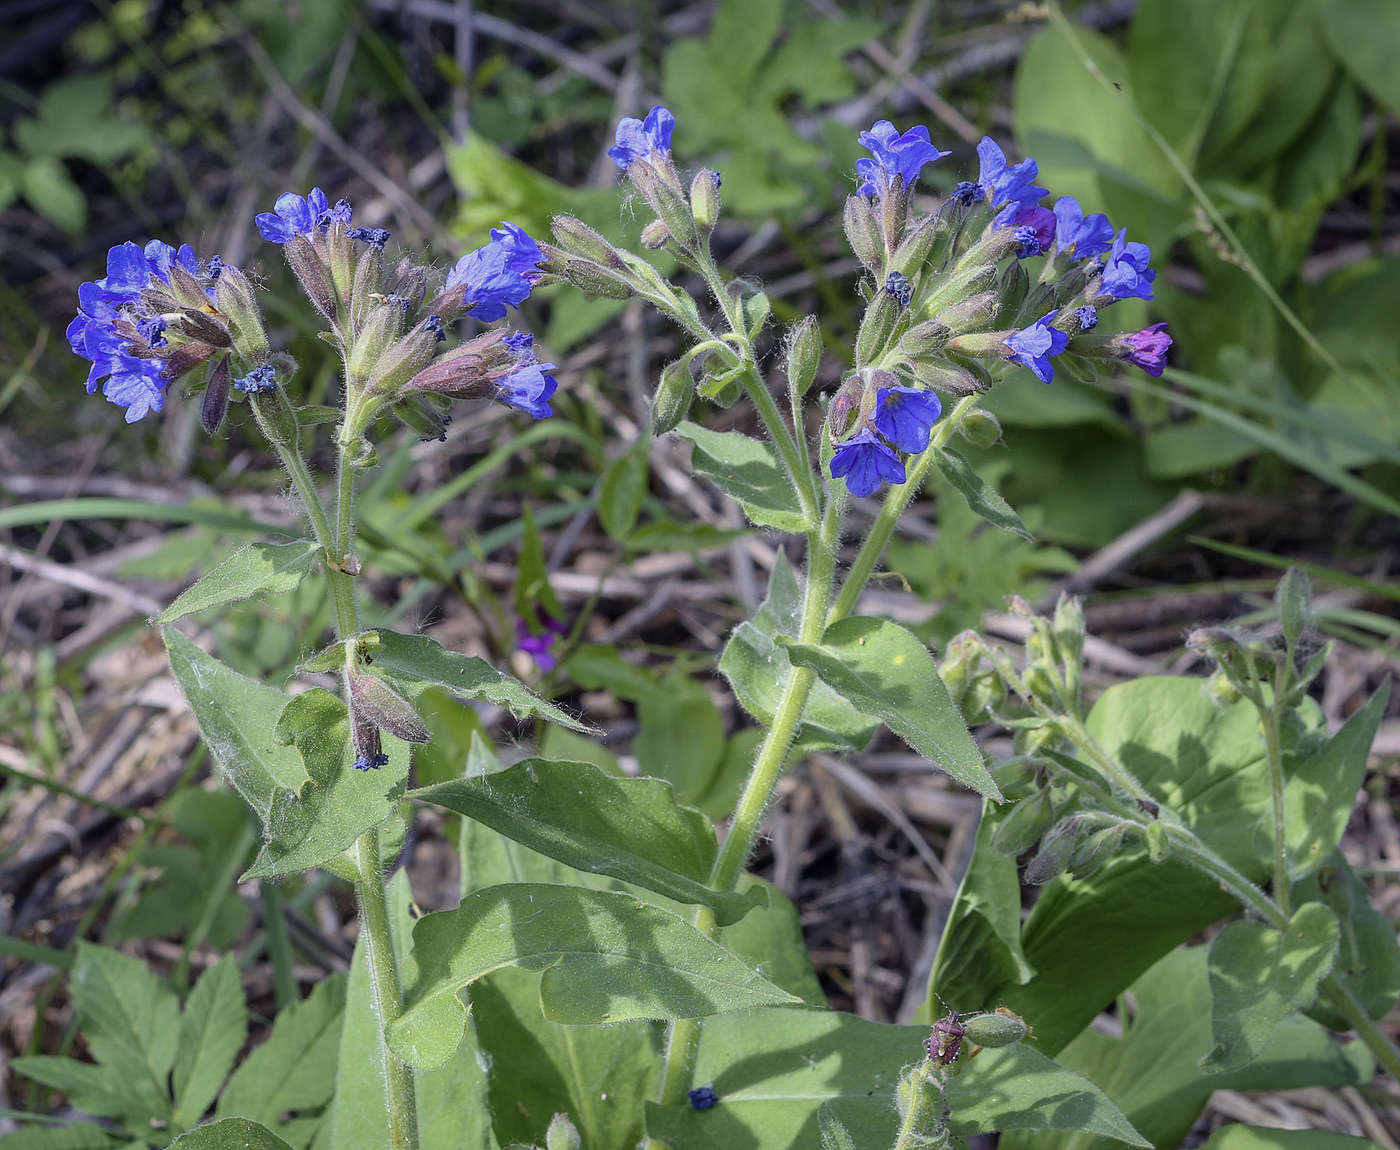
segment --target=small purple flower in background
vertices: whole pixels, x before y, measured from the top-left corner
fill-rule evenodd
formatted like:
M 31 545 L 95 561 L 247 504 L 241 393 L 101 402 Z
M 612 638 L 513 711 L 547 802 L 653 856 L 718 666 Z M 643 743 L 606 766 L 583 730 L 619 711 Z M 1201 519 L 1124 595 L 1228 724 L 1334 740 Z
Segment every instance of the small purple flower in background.
M 712 1086 L 708 1085 L 688 1091 L 688 1098 L 692 1109 L 699 1111 L 707 1110 L 717 1104 L 719 1099 Z
M 1047 326 L 1058 315 L 1058 309 L 1046 314 L 1029 327 L 1013 333 L 1004 341 L 1011 353 L 1008 358 L 1032 371 L 1040 381 L 1047 384 L 1053 380 L 1054 369 L 1048 358 L 1063 352 L 1070 338 L 1067 333 Z
M 932 426 L 942 415 L 941 403 L 934 392 L 923 389 L 898 386 L 877 389 L 873 426 L 879 433 L 901 450 L 908 453 L 922 452 L 928 447 Z
M 1088 331 L 1096 327 L 1098 323 L 1098 311 L 1094 306 L 1086 305 L 1077 309 L 1075 316 L 1082 330 Z
M 1117 342 L 1119 357 L 1155 377 L 1161 376 L 1166 363 L 1166 352 L 1173 342 L 1172 338 L 1165 333 L 1166 323 L 1160 322 L 1134 333 L 1125 333 L 1119 336 Z
M 626 117 L 619 121 L 615 136 L 615 145 L 608 149 L 608 155 L 624 172 L 632 163 L 656 156 L 663 160 L 669 160 L 675 120 L 671 112 L 659 105 L 652 108 L 644 120 Z
M 567 633 L 567 629 L 562 622 L 554 618 L 537 603 L 533 609 L 540 632 L 536 634 L 525 617 L 516 617 L 517 649 L 530 655 L 540 671 L 546 672 L 553 670 L 557 662 L 552 650 L 560 638 Z
M 924 166 L 947 156 L 951 152 L 941 152 L 931 143 L 928 129 L 921 124 L 900 135 L 891 122 L 883 120 L 874 124 L 870 130 L 861 132 L 858 138 L 860 145 L 872 153 L 874 158 L 863 158 L 856 161 L 856 173 L 862 181 L 857 193 L 866 197 L 885 196 L 892 189 L 896 175 L 903 178 L 903 186 L 907 191 L 916 182 Z
M 447 275 L 446 291 L 463 290 L 463 302 L 472 305 L 467 313 L 487 323 L 505 317 L 507 305 L 517 307 L 528 297 L 540 275 L 535 266 L 545 258 L 535 241 L 515 224 L 504 222 L 501 228 L 491 230 L 489 243 L 461 257 Z
M 1119 232 L 1114 240 L 1103 271 L 1103 293 L 1118 299 L 1139 298 L 1150 301 L 1153 297 L 1152 284 L 1157 273 L 1149 267 L 1150 251 L 1148 246 L 1140 243 L 1126 241 L 1126 228 Z
M 1100 255 L 1108 251 L 1113 242 L 1114 235 L 1112 227 L 1106 215 L 1098 213 L 1085 217 L 1079 203 L 1074 197 L 1064 196 L 1056 201 L 1052 212 L 1056 218 L 1055 241 L 1060 251 L 1071 252 L 1077 258 Z
M 984 137 L 977 147 L 980 165 L 978 182 L 986 192 L 994 208 L 1005 205 L 1005 209 L 994 220 L 995 226 L 1002 226 L 1010 222 L 1021 208 L 1033 206 L 1048 193 L 1046 189 L 1033 185 L 1038 175 L 1038 164 L 1030 158 L 1008 168 L 1004 151 L 989 137 Z
M 884 482 L 903 483 L 906 477 L 904 464 L 890 447 L 877 437 L 873 429 L 867 426 L 849 439 L 838 445 L 831 460 L 830 469 L 833 477 L 845 479 L 851 494 L 861 497 L 872 495 Z
M 305 198 L 294 193 L 283 193 L 275 203 L 273 213 L 261 213 L 255 217 L 255 223 L 263 238 L 271 243 L 285 244 L 297 236 L 310 236 L 317 227 L 323 215 L 330 211 L 326 194 L 319 188 L 314 188 Z
M 1049 209 L 1037 206 L 1033 206 L 1019 210 L 1015 217 L 1016 230 L 1015 235 L 1018 243 L 1017 258 L 1027 258 L 1045 253 L 1054 239 L 1057 221 L 1054 213 Z
M 553 416 L 553 410 L 548 401 L 557 389 L 557 381 L 549 372 L 556 369 L 556 364 L 532 362 L 523 365 L 497 382 L 497 398 L 508 405 L 524 411 L 537 420 Z

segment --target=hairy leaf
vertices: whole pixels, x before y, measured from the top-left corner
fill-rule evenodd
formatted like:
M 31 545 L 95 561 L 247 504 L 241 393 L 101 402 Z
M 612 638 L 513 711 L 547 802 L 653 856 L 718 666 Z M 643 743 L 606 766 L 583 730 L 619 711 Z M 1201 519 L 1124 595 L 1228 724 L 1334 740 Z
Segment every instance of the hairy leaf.
M 170 1145 L 185 1150 L 292 1150 L 288 1143 L 261 1124 L 244 1118 L 226 1118 L 188 1131 Z
M 159 624 L 166 624 L 202 610 L 242 601 L 260 594 L 286 592 L 295 589 L 310 571 L 319 549 L 313 541 L 302 540 L 283 544 L 256 542 L 239 549 L 185 591 L 152 621 Z
M 962 494 L 971 509 L 996 527 L 1033 542 L 1033 537 L 1020 518 L 1001 494 L 975 471 L 965 458 L 951 448 L 944 447 L 936 450 L 935 460 L 940 470 L 950 484 Z
M 741 505 L 750 520 L 757 525 L 794 533 L 804 533 L 815 526 L 802 511 L 795 488 L 780 465 L 776 449 L 769 444 L 736 432 L 715 432 L 685 420 L 676 429 L 675 434 L 693 444 L 692 468 Z

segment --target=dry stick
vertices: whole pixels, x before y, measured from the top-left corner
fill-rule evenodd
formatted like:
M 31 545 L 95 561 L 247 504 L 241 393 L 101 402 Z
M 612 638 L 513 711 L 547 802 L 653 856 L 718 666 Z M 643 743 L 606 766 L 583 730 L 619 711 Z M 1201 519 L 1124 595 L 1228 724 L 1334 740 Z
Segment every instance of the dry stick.
M 119 603 L 140 614 L 147 615 L 157 614 L 164 608 L 163 604 L 148 596 L 76 568 L 67 567 L 8 545 L 0 544 L 0 561 L 40 579 L 66 586 Z

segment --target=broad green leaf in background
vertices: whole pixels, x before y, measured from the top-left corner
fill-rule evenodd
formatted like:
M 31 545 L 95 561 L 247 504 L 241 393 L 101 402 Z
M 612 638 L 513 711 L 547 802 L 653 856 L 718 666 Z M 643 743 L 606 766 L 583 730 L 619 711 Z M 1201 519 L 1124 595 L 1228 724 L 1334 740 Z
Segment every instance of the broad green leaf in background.
M 234 1117 L 249 1119 L 264 1125 L 295 1146 L 307 1146 L 323 1119 L 300 1115 L 324 1107 L 334 1095 L 339 1046 L 346 1001 L 346 976 L 336 974 L 318 984 L 309 997 L 285 1008 L 278 1014 L 270 1037 L 251 1052 L 236 1071 L 217 1102 L 216 1115 L 220 1119 Z
M 0 1136 L 0 1150 L 132 1150 L 145 1144 L 133 1142 L 114 1131 L 91 1122 L 79 1122 L 71 1125 L 42 1127 L 32 1126 Z
M 1216 1130 L 1202 1150 L 1382 1150 L 1378 1144 L 1368 1139 L 1328 1131 L 1280 1129 L 1231 1123 Z
M 703 683 L 684 674 L 673 672 L 659 682 L 657 688 L 642 696 L 638 706 L 639 733 L 633 747 L 640 769 L 646 774 L 669 780 L 674 787 L 678 802 L 693 804 L 713 786 L 724 759 L 725 740 L 723 719 Z
M 1334 913 L 1321 903 L 1304 903 L 1294 914 L 1285 931 L 1251 920 L 1232 922 L 1211 943 L 1209 961 L 1214 1047 L 1201 1061 L 1202 1069 L 1216 1074 L 1240 1069 L 1257 1059 L 1269 1042 L 1277 1025 L 1291 1012 L 1309 1007 L 1316 997 L 1319 982 L 1333 968 L 1340 928 Z
M 290 699 L 277 723 L 276 737 L 297 747 L 306 769 L 308 780 L 297 789 L 279 792 L 267 819 L 268 838 L 245 878 L 269 878 L 319 866 L 338 867 L 340 854 L 361 834 L 386 822 L 394 812 L 406 786 L 409 764 L 408 744 L 385 733 L 381 737 L 389 762 L 383 767 L 361 772 L 353 767 L 355 752 L 350 741 L 346 703 L 322 688 L 313 688 Z
M 1000 529 L 1019 536 L 1028 541 L 1033 541 L 1033 537 L 1005 498 L 972 467 L 965 458 L 951 448 L 944 447 L 936 450 L 935 461 L 945 478 L 965 499 L 973 511 Z
M 1367 759 L 1390 694 L 1389 679 L 1323 746 L 1298 767 L 1286 781 L 1284 795 L 1289 871 L 1295 880 L 1314 872 L 1341 840 L 1364 777 Z
M 925 645 L 907 629 L 891 621 L 857 616 L 841 620 L 827 629 L 820 644 L 786 643 L 786 651 L 792 663 L 812 668 L 823 682 L 866 715 L 880 719 L 909 745 L 958 782 L 998 801 L 1002 797 L 946 688 Z
M 1400 10 L 1386 0 L 1317 0 L 1320 22 L 1329 45 L 1352 76 L 1393 113 L 1400 112 L 1400 78 L 1394 65 L 1394 45 L 1400 41 Z
M 51 156 L 38 156 L 29 159 L 19 173 L 19 188 L 25 199 L 39 215 L 73 235 L 81 234 L 87 225 L 88 209 L 86 198 L 59 158 Z
M 593 764 L 526 759 L 502 771 L 455 780 L 412 791 L 407 797 L 447 808 L 482 823 L 535 850 L 578 869 L 611 875 L 683 902 L 712 907 L 721 926 L 735 922 L 755 906 L 751 899 L 736 892 L 717 892 L 707 885 L 717 848 L 713 824 L 697 810 L 679 804 L 669 783 L 658 779 L 619 777 Z
M 408 635 L 385 629 L 377 629 L 378 644 L 371 649 L 376 672 L 397 679 L 410 695 L 417 695 L 431 686 L 454 696 L 484 700 L 507 708 L 519 718 L 538 717 L 578 731 L 590 729 L 559 708 L 535 695 L 513 678 L 494 669 L 482 659 L 449 651 L 433 639 L 420 635 Z
M 225 1118 L 188 1131 L 170 1145 L 186 1150 L 293 1150 L 292 1146 L 261 1124 L 244 1118 Z
M 649 476 L 649 450 L 651 439 L 650 434 L 642 434 L 630 447 L 608 465 L 600 480 L 599 487 L 598 518 L 610 537 L 617 541 L 625 541 L 633 532 L 646 495 Z
M 274 736 L 279 716 L 289 700 L 286 694 L 237 673 L 205 652 L 174 627 L 162 627 L 171 672 L 191 708 L 203 738 L 223 772 L 266 825 L 276 795 L 283 790 L 299 788 L 308 778 L 296 749 L 277 743 Z
M 769 444 L 736 432 L 716 432 L 684 420 L 674 431 L 677 436 L 693 443 L 692 468 L 741 505 L 750 520 L 757 525 L 800 534 L 816 527 L 802 510 L 795 487 L 787 478 L 779 462 L 776 449 Z
M 717 1016 L 703 1022 L 693 1081 L 712 1084 L 720 1103 L 706 1112 L 647 1103 L 647 1132 L 678 1150 L 728 1150 L 739 1145 L 754 1150 L 778 1150 L 819 1144 L 818 1110 L 827 1104 L 858 1147 L 883 1147 L 894 1143 L 898 1121 L 893 1095 L 902 1069 L 921 1058 L 928 1028 L 893 1026 L 865 1021 L 849 1014 L 799 1009 L 767 1010 Z M 1024 1045 L 982 1051 L 962 1065 L 950 1088 L 951 1128 L 961 1134 L 1032 1127 L 1039 1129 L 1086 1129 L 1117 1137 L 1131 1145 L 1147 1146 L 1096 1086 Z
M 1199 1058 L 1211 1048 L 1211 995 L 1207 969 L 1207 947 L 1200 946 L 1174 949 L 1132 984 L 1132 1000 L 1136 1008 L 1124 1022 L 1124 1036 L 1116 1038 L 1088 1026 L 1058 1056 L 1058 1061 L 1099 1085 L 1142 1135 L 1158 1147 L 1175 1147 L 1186 1136 L 1215 1090 L 1280 1090 L 1316 1086 L 1333 1087 L 1365 1083 L 1372 1072 L 1369 1055 L 1358 1041 L 1342 1048 L 1316 1023 L 1295 1014 L 1283 1019 L 1258 1060 L 1234 1074 L 1207 1074 L 1198 1067 Z M 1000 1150 L 1110 1150 L 1111 1140 L 1082 1134 L 1041 1132 L 1004 1135 Z
M 208 969 L 195 986 L 185 1005 L 181 1021 L 173 1075 L 175 1106 L 174 1121 L 187 1128 L 199 1121 L 214 1100 L 244 1043 L 247 1031 L 246 1008 L 239 969 L 232 955 L 226 954 L 216 965 Z
M 414 927 L 414 950 L 420 975 L 408 994 L 405 1012 L 389 1031 L 390 1045 L 401 1057 L 415 1067 L 439 1066 L 457 1049 L 467 1013 L 456 991 L 494 970 L 513 965 L 545 970 L 540 995 L 546 1017 L 567 1024 L 593 1024 L 639 1018 L 695 1017 L 753 1006 L 797 1001 L 678 917 L 621 893 L 522 882 L 483 889 L 465 897 L 457 909 L 423 916 Z
M 303 540 L 282 544 L 256 542 L 239 549 L 185 591 L 152 621 L 159 624 L 169 623 L 199 611 L 247 599 L 259 594 L 290 591 L 296 587 L 310 570 L 319 549 L 314 542 Z

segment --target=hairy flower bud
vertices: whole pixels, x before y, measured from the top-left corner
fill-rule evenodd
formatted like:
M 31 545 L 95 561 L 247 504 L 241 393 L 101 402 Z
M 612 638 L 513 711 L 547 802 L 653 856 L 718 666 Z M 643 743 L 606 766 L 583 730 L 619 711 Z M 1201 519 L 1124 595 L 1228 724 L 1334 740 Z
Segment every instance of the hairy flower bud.
M 353 281 L 347 293 L 350 306 L 351 329 L 358 334 L 374 310 L 388 301 L 382 289 L 383 273 L 383 251 L 370 247 L 363 252 L 353 271 Z M 406 310 L 400 303 L 399 309 L 402 314 Z
M 896 270 L 914 277 L 927 265 L 937 267 L 942 261 L 952 240 L 952 231 L 946 219 L 933 215 L 922 217 L 913 228 L 907 231 L 898 247 L 890 258 L 890 270 Z
M 616 270 L 623 270 L 627 266 L 623 257 L 616 247 L 598 232 L 574 217 L 560 214 L 553 217 L 551 225 L 554 238 L 559 249 L 568 256 L 580 257 Z M 545 252 L 549 254 L 549 247 L 544 247 Z
M 1078 845 L 1072 855 L 1069 866 L 1072 873 L 1076 878 L 1087 878 L 1118 854 L 1121 849 L 1127 828 L 1125 824 L 1118 824 L 1099 831 L 1091 835 Z
M 863 367 L 882 358 L 887 348 L 909 325 L 908 308 L 900 302 L 899 295 L 882 287 L 866 310 L 856 341 L 856 367 Z
M 994 287 L 997 273 L 996 265 L 988 263 L 966 267 L 943 278 L 923 307 L 924 314 L 931 316 L 939 315 L 948 309 Z
M 718 218 L 720 209 L 720 188 L 721 180 L 718 172 L 702 169 L 693 179 L 690 189 L 690 201 L 691 211 L 696 224 L 705 235 L 712 231 Z
M 972 296 L 940 313 L 931 323 L 939 325 L 951 335 L 959 335 L 987 325 L 997 313 L 1003 302 L 996 291 L 985 291 Z
M 1002 430 L 998 419 L 993 413 L 977 409 L 967 411 L 957 429 L 967 441 L 982 449 L 991 448 L 1001 440 Z
M 393 393 L 404 385 L 432 361 L 440 337 L 428 324 L 419 324 L 384 351 L 375 364 L 368 379 L 368 389 L 382 393 Z
M 226 318 L 230 337 L 234 348 L 242 359 L 256 366 L 267 358 L 268 342 L 261 314 L 251 285 L 244 274 L 237 267 L 225 266 L 215 283 L 214 298 L 216 305 Z
M 883 266 L 885 256 L 884 239 L 875 205 L 872 200 L 864 196 L 856 195 L 847 198 L 844 213 L 844 228 L 851 249 L 869 271 L 878 272 Z
M 982 264 L 998 264 L 1003 260 L 1015 253 L 1019 245 L 1016 227 L 1000 227 L 993 229 L 966 249 L 960 256 L 954 266 L 954 272 L 970 267 Z
M 206 433 L 213 435 L 218 432 L 226 416 L 230 398 L 231 373 L 227 357 L 221 357 L 214 365 L 207 383 L 201 406 L 201 422 Z
M 991 386 L 991 381 L 974 372 L 969 365 L 956 363 L 941 358 L 937 359 L 919 359 L 911 361 L 911 367 L 917 380 L 924 385 L 953 395 L 964 396 L 989 391 Z
M 1083 822 L 1075 815 L 1063 820 L 1046 833 L 1039 851 L 1027 866 L 1025 872 L 1025 881 L 1030 885 L 1044 885 L 1062 873 L 1067 868 L 1074 853 Z
M 336 297 L 329 280 L 326 266 L 310 240 L 305 235 L 295 235 L 283 244 L 284 255 L 310 301 L 326 318 L 334 320 L 337 314 Z
M 555 1113 L 546 1131 L 546 1150 L 580 1150 L 582 1143 L 580 1134 L 566 1113 Z
M 689 204 L 674 176 L 674 171 L 666 172 L 649 162 L 639 161 L 627 168 L 629 177 L 678 243 L 688 250 L 694 250 L 699 242 L 699 233 Z
M 436 410 L 427 400 L 428 396 L 412 395 L 391 403 L 390 408 L 393 415 L 423 441 L 445 441 L 447 428 L 451 417 Z
M 643 227 L 640 238 L 643 246 L 649 250 L 657 250 L 663 247 L 671 235 L 664 221 L 655 218 Z
M 330 283 L 337 297 L 342 301 L 349 300 L 359 281 L 355 244 L 349 234 L 347 223 L 339 218 L 329 221 L 323 237 Z M 363 263 L 372 256 L 379 256 L 382 260 L 382 243 L 360 253 L 359 263 Z
M 377 676 L 360 672 L 353 672 L 347 675 L 351 708 L 361 718 L 407 742 L 426 743 L 430 737 L 427 727 L 409 703 Z
M 819 322 L 812 316 L 807 316 L 797 323 L 789 332 L 786 362 L 786 372 L 791 393 L 800 398 L 805 395 L 814 382 L 822 352 L 822 341 Z
M 364 387 L 387 350 L 402 335 L 404 316 L 398 306 L 381 301 L 371 311 L 360 330 L 355 334 L 347 358 L 347 382 L 353 387 Z
M 1029 1033 L 1029 1028 L 1024 1019 L 1003 1007 L 991 1012 L 977 1014 L 961 1020 L 966 1040 L 978 1046 L 990 1049 L 1000 1048 L 1021 1042 Z
M 684 359 L 673 361 L 663 369 L 652 403 L 652 429 L 654 434 L 663 435 L 673 430 L 688 413 L 696 388 L 689 364 Z
M 1043 788 L 1035 794 L 1017 804 L 1001 819 L 992 836 L 991 844 L 994 849 L 1013 858 L 1022 854 L 1040 839 L 1053 822 L 1055 815 L 1048 788 Z
M 998 286 L 999 308 L 986 321 L 993 326 L 1002 327 L 1015 325 L 1030 291 L 1030 278 L 1023 262 L 1018 260 L 1007 266 L 1002 275 Z
M 612 270 L 592 261 L 581 259 L 569 259 L 564 270 L 565 277 L 578 288 L 591 295 L 614 299 L 626 299 L 638 294 L 629 271 L 626 275 Z
M 426 393 L 459 398 L 484 398 L 496 395 L 495 377 L 516 364 L 511 348 L 505 341 L 506 331 L 494 328 L 440 356 L 418 371 L 398 389 L 399 394 Z

